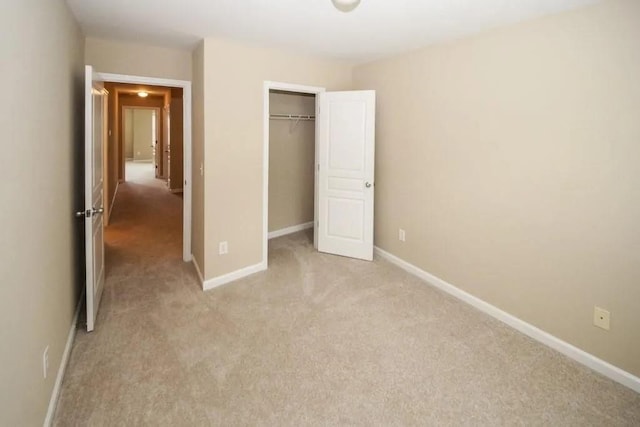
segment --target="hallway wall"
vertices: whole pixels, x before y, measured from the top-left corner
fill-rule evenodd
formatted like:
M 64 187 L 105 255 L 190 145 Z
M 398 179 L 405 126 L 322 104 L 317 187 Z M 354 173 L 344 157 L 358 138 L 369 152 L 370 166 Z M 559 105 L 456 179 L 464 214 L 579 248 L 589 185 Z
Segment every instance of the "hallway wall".
M 144 161 L 153 162 L 153 145 L 157 136 L 154 134 L 153 123 L 154 110 L 146 109 L 132 109 L 131 121 L 127 124 L 125 120 L 125 135 L 130 127 L 132 132 L 132 141 L 133 157 L 134 161 Z
M 183 50 L 118 41 L 87 37 L 85 44 L 85 60 L 88 65 L 92 65 L 97 71 L 102 72 L 150 77 L 184 80 L 190 81 L 192 76 L 191 51 Z
M 75 219 L 73 212 L 82 208 L 82 151 L 84 106 L 83 91 L 83 35 L 64 1 L 22 0 L 3 4 L 0 20 L 3 35 L 0 39 L 0 78 L 3 82 L 4 97 L 13 101 L 0 103 L 0 127 L 5 133 L 1 143 L 6 155 L 0 156 L 0 167 L 7 179 L 0 181 L 0 191 L 3 201 L 0 217 L 3 228 L 0 243 L 0 344 L 0 426 L 35 426 L 43 424 L 78 300 L 80 284 L 84 282 L 81 271 L 77 270 L 83 257 L 79 239 L 83 222 Z M 49 367 L 47 379 L 43 378 L 42 354 L 49 345 Z

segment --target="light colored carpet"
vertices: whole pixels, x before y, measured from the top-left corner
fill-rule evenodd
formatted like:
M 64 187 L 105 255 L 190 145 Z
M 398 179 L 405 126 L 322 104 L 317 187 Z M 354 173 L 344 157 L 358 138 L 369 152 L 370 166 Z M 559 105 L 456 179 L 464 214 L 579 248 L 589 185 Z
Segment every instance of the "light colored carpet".
M 640 425 L 640 396 L 545 347 L 383 261 L 370 263 L 313 252 L 310 232 L 303 232 L 270 241 L 270 270 L 205 293 L 200 290 L 192 265 L 181 262 L 180 211 L 181 199 L 165 191 L 154 179 L 121 185 L 107 240 L 108 277 L 95 333 L 78 332 L 62 389 L 55 424 L 60 426 L 81 425 L 273 425 L 544 425 L 607 426 Z

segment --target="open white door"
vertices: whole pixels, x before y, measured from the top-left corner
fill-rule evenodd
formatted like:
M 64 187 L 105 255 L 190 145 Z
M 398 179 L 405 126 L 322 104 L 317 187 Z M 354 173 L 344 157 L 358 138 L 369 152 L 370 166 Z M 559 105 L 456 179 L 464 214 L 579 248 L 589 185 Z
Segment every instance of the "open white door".
M 105 121 L 105 94 L 104 85 L 96 80 L 91 66 L 86 66 L 85 71 L 85 142 L 84 146 L 85 154 L 85 211 L 78 214 L 84 216 L 85 224 L 86 268 L 86 288 L 87 330 L 93 331 L 105 280 L 103 228 L 103 152 Z
M 349 91 L 319 93 L 319 110 L 317 115 L 319 152 L 318 153 L 318 251 L 367 260 L 373 260 L 374 158 L 375 132 L 375 91 Z

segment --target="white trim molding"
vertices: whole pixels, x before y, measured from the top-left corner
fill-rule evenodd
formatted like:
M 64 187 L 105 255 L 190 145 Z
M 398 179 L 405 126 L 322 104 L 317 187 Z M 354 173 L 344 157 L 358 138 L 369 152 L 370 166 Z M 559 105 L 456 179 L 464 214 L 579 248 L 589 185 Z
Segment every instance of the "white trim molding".
M 50 399 L 46 416 L 43 425 L 44 427 L 48 427 L 52 425 L 53 420 L 57 406 L 61 388 L 65 372 L 68 365 L 72 347 L 74 342 L 77 329 L 77 324 L 81 307 L 84 300 L 84 294 L 82 294 L 78 301 L 76 309 L 68 335 L 66 343 L 61 359 L 56 378 Z
M 305 223 L 296 225 L 288 227 L 274 231 L 268 233 L 268 240 L 275 238 L 280 237 L 294 233 L 304 230 L 312 228 L 314 223 L 313 221 Z
M 640 393 L 640 378 L 586 352 L 490 304 L 485 301 L 466 292 L 457 287 L 378 247 L 374 247 L 375 254 L 441 290 L 489 315 L 541 343 L 588 367 L 610 379 Z
M 131 75 L 114 74 L 110 73 L 96 72 L 97 77 L 102 81 L 116 83 L 140 84 L 173 87 L 178 87 L 183 89 L 183 198 L 183 260 L 187 262 L 191 261 L 191 247 L 192 197 L 192 181 L 193 177 L 192 172 L 192 85 L 191 81 L 148 77 Z
M 204 282 L 204 280 L 202 272 L 197 262 L 195 257 L 192 254 L 191 258 L 191 262 L 192 262 L 194 266 L 200 282 L 200 285 L 203 286 Z
M 271 90 L 279 90 L 298 93 L 316 94 L 323 93 L 327 90 L 322 87 L 308 86 L 297 84 L 269 81 L 264 81 L 263 86 L 263 163 L 262 167 L 263 175 L 262 204 L 263 233 L 262 256 L 262 267 L 267 270 L 268 262 L 268 242 L 269 238 L 268 225 L 268 206 L 269 198 L 268 194 L 269 172 L 269 152 L 270 107 L 269 96 Z M 314 185 L 316 195 L 314 195 L 314 223 L 317 219 L 317 181 Z M 317 144 L 316 146 L 316 158 L 317 156 Z M 317 173 L 314 174 L 317 180 Z
M 206 291 L 210 290 L 228 283 L 248 276 L 265 270 L 267 268 L 266 264 L 261 262 L 257 264 L 237 270 L 233 272 L 219 276 L 213 278 L 208 280 L 203 281 L 203 290 Z

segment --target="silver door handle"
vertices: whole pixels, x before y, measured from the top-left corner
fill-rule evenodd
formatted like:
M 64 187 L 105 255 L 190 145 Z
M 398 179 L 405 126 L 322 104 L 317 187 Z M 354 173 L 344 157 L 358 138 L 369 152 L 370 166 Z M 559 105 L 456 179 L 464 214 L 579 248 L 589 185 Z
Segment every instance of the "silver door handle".
M 101 207 L 96 209 L 94 207 L 93 211 L 93 215 L 99 214 L 103 214 L 104 213 L 104 209 L 105 208 Z
M 365 187 L 368 188 L 372 187 L 372 183 L 368 182 L 365 182 Z

